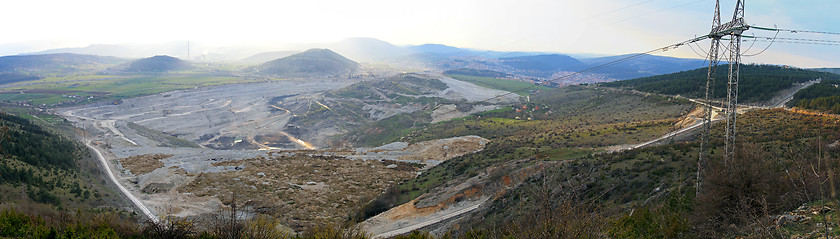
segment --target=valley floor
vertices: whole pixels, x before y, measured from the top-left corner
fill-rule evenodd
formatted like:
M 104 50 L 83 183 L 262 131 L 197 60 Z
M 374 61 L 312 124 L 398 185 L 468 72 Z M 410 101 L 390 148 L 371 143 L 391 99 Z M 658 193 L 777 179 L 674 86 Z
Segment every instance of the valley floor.
M 320 149 L 335 131 L 318 132 L 321 138 L 301 138 L 299 127 L 289 125 L 290 119 L 307 110 L 308 102 L 329 108 L 318 100 L 323 92 L 347 86 L 353 81 L 325 80 L 293 80 L 218 86 L 168 92 L 126 100 L 118 104 L 98 104 L 55 110 L 84 131 L 83 136 L 88 147 L 93 150 L 113 181 L 139 211 L 154 220 L 170 216 L 193 218 L 206 217 L 235 203 L 244 204 L 251 215 L 266 214 L 282 217 L 288 226 L 298 231 L 320 222 L 341 221 L 387 187 L 416 176 L 419 172 L 452 158 L 482 150 L 488 140 L 475 136 L 457 137 L 410 144 L 397 142 L 375 148 Z M 500 92 L 451 79 L 443 79 L 451 88 L 438 94 L 444 97 L 477 100 Z

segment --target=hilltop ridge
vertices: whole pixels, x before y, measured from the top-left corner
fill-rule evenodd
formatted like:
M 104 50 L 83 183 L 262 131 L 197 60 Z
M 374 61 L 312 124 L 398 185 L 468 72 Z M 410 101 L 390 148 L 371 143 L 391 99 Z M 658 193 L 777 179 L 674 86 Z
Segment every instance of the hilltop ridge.
M 264 74 L 288 77 L 319 76 L 330 76 L 351 73 L 356 71 L 360 66 L 360 64 L 334 52 L 328 49 L 312 49 L 289 56 L 270 61 L 262 64 L 257 67 L 259 73 Z

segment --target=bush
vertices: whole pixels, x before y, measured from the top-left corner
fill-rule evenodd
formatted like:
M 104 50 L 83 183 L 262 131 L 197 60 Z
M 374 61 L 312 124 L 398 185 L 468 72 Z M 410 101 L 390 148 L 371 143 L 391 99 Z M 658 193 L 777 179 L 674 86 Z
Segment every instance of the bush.
M 813 149 L 820 147 L 818 142 L 813 145 L 791 143 L 787 146 L 784 154 L 770 155 L 767 151 L 752 144 L 744 144 L 737 148 L 735 162 L 727 163 L 715 158 L 710 160 L 701 194 L 697 197 L 695 223 L 699 230 L 699 234 L 719 237 L 743 234 L 755 235 L 757 230 L 762 237 L 774 236 L 777 232 L 772 230 L 770 216 L 793 208 L 804 203 L 829 197 L 829 193 L 834 191 L 831 187 L 836 177 L 833 172 L 840 170 L 840 163 L 821 154 L 813 155 Z
M 192 238 L 196 232 L 195 227 L 192 221 L 181 218 L 177 218 L 173 216 L 167 216 L 156 222 L 152 221 L 148 221 L 143 229 L 143 234 L 151 238 L 170 239 Z
M 692 211 L 692 205 L 694 198 L 693 188 L 682 190 L 672 192 L 665 204 L 661 206 L 645 206 L 637 209 L 626 215 L 621 216 L 611 223 L 607 231 L 611 238 L 684 238 L 689 236 L 690 231 L 689 216 Z

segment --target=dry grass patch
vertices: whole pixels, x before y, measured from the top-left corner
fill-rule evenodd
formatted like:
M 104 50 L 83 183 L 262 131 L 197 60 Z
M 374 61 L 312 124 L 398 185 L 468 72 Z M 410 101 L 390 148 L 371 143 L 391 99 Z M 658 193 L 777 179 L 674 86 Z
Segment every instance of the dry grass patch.
M 171 154 L 147 154 L 143 155 L 140 155 L 123 158 L 118 160 L 122 166 L 124 168 L 130 171 L 132 174 L 137 175 L 145 174 L 154 171 L 154 170 L 164 166 L 164 163 L 160 160 L 168 158 L 174 156 Z
M 234 166 L 240 170 L 217 173 L 204 173 L 197 176 L 192 182 L 179 188 L 179 193 L 190 193 L 195 196 L 213 196 L 225 201 L 235 193 L 240 200 L 239 204 L 248 206 L 257 213 L 268 214 L 281 218 L 286 224 L 299 231 L 317 224 L 341 222 L 351 213 L 390 186 L 414 177 L 417 169 L 414 165 L 393 161 L 384 162 L 375 160 L 353 160 L 342 157 L 309 155 L 297 150 L 298 153 L 277 155 L 267 158 L 260 157 L 251 159 L 214 163 L 214 166 Z

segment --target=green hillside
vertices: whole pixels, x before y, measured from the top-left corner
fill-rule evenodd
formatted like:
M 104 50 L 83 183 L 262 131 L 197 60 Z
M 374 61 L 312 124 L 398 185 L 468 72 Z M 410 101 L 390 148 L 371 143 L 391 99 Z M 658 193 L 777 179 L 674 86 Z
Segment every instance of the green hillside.
M 541 161 L 562 161 L 583 158 L 596 152 L 602 152 L 607 146 L 642 142 L 659 136 L 673 129 L 674 120 L 689 111 L 693 106 L 684 101 L 654 96 L 649 97 L 582 87 L 567 87 L 550 90 L 533 98 L 531 103 L 483 113 L 458 120 L 445 121 L 417 129 L 395 139 L 412 142 L 468 135 L 477 135 L 491 140 L 483 151 L 452 159 L 432 168 L 415 179 L 404 182 L 394 188 L 393 194 L 382 194 L 373 205 L 399 205 L 427 192 L 439 190 L 447 185 L 454 185 L 491 168 L 522 159 Z M 366 214 L 387 209 L 371 206 Z M 514 172 L 516 167 L 509 170 Z
M 794 106 L 807 109 L 812 109 L 840 115 L 840 80 L 824 80 L 819 83 L 817 83 L 799 91 L 794 95 L 792 100 L 787 104 L 790 106 Z
M 3 202 L 16 202 L 23 203 L 32 202 L 46 204 L 59 208 L 78 208 L 83 209 L 101 206 L 120 205 L 120 195 L 104 185 L 99 180 L 99 167 L 90 157 L 86 147 L 51 129 L 14 115 L 4 113 L 0 115 L 0 152 L 2 152 L 2 164 L 0 164 L 0 194 Z M 68 126 L 64 121 L 49 119 L 49 115 L 32 113 L 29 117 L 38 120 L 51 127 L 59 127 L 66 130 Z
M 452 223 L 453 235 L 460 238 L 486 237 L 519 238 L 535 235 L 577 235 L 614 238 L 680 238 L 710 235 L 715 238 L 744 236 L 764 237 L 769 233 L 776 235 L 794 235 L 798 229 L 786 226 L 759 233 L 755 230 L 775 223 L 764 219 L 828 197 L 828 173 L 840 168 L 833 158 L 840 158 L 840 150 L 830 144 L 840 137 L 840 125 L 833 118 L 798 114 L 780 109 L 749 112 L 739 117 L 739 146 L 736 166 L 724 165 L 721 158 L 723 125 L 714 124 L 711 145 L 712 154 L 704 194 L 694 195 L 699 142 L 694 134 L 677 137 L 662 145 L 613 153 L 605 153 L 608 146 L 640 143 L 677 129 L 674 122 L 696 106 L 676 98 L 642 95 L 619 90 L 579 86 L 553 89 L 533 97 L 530 103 L 459 119 L 431 124 L 398 136 L 401 141 L 413 142 L 466 135 L 477 135 L 491 140 L 483 151 L 454 158 L 428 170 L 416 178 L 399 184 L 379 196 L 361 211 L 359 215 L 370 216 L 422 196 L 414 205 L 433 200 L 434 194 L 463 183 L 470 185 L 459 192 L 494 190 L 503 180 L 507 189 L 488 202 L 488 208 Z M 506 184 L 522 172 L 530 172 L 521 185 Z M 840 225 L 839 218 L 829 220 L 830 225 Z M 725 177 L 731 170 L 737 177 Z
M 496 71 L 466 68 L 461 68 L 459 69 L 453 69 L 442 72 L 447 75 L 456 75 L 473 76 L 480 77 L 501 78 L 505 78 L 511 75 L 506 73 Z
M 27 55 L 5 56 L 0 57 L 0 85 L 20 82 L 38 80 L 47 77 L 57 75 L 67 75 L 90 74 L 95 73 L 106 68 L 127 61 L 121 58 L 61 53 L 61 54 Z
M 16 82 L 29 81 L 41 79 L 41 78 L 35 75 L 16 73 L 0 73 L 0 85 L 14 83 Z
M 545 86 L 539 86 L 532 83 L 521 81 L 508 79 L 504 79 L 492 77 L 487 77 L 456 74 L 447 74 L 447 76 L 463 81 L 471 83 L 488 88 L 511 92 L 521 95 L 530 95 L 531 91 L 542 90 L 552 89 Z
M 809 70 L 768 65 L 741 65 L 738 102 L 745 103 L 755 103 L 770 100 L 780 91 L 792 87 L 794 83 L 802 83 L 820 78 L 824 80 L 840 79 L 840 75 L 813 71 Z M 680 95 L 693 98 L 701 98 L 705 93 L 705 84 L 707 76 L 707 68 L 700 68 L 694 70 L 656 76 L 600 84 L 601 86 L 627 88 L 645 92 L 673 95 Z M 727 90 L 728 72 L 728 65 L 722 65 L 718 67 L 714 90 L 714 98 L 725 98 Z
M 819 71 L 821 72 L 825 72 L 837 74 L 840 74 L 840 68 L 814 68 L 813 70 Z
M 501 58 L 503 64 L 513 67 L 519 70 L 548 72 L 557 70 L 572 71 L 576 71 L 585 68 L 585 64 L 576 59 L 566 55 L 554 54 L 541 54 L 543 55 L 524 56 Z
M 313 76 L 330 76 L 354 72 L 359 68 L 359 64 L 336 53 L 327 49 L 311 49 L 304 52 L 296 54 L 286 57 L 270 61 L 262 64 L 257 67 L 259 73 L 264 74 L 290 77 Z
M 174 57 L 161 55 L 140 59 L 130 62 L 122 71 L 129 73 L 163 73 L 171 71 L 175 71 L 186 70 L 190 68 L 190 64 L 187 62 Z
M 80 72 L 90 72 L 102 69 L 108 66 L 114 65 L 125 62 L 126 60 L 114 57 L 62 53 L 58 54 L 28 55 L 5 56 L 0 57 L 0 72 L 38 73 L 46 73 L 77 74 Z
M 397 139 L 400 135 L 426 125 L 432 121 L 431 113 L 436 105 L 445 104 L 455 104 L 464 102 L 454 102 L 440 97 L 426 96 L 447 89 L 448 85 L 438 79 L 414 74 L 400 74 L 383 80 L 362 81 L 340 89 L 326 92 L 323 100 L 319 102 L 330 108 L 324 107 L 313 102 L 308 112 L 293 119 L 292 122 L 304 128 L 315 127 L 317 123 L 330 119 L 341 119 L 333 121 L 341 128 L 352 129 L 348 133 L 335 137 L 336 144 L 342 144 L 374 146 Z M 365 106 L 382 105 L 390 106 L 394 104 L 409 105 L 420 109 L 411 113 L 394 115 L 383 119 L 373 119 L 372 112 Z
M 459 238 L 509 237 L 520 238 L 532 235 L 581 235 L 585 237 L 630 238 L 692 238 L 710 234 L 713 238 L 746 237 L 766 237 L 770 235 L 794 235 L 802 229 L 787 224 L 764 231 L 759 229 L 776 225 L 768 216 L 787 212 L 804 204 L 829 199 L 831 173 L 840 170 L 834 159 L 840 158 L 840 150 L 830 144 L 840 136 L 840 125 L 833 118 L 798 114 L 780 109 L 753 111 L 740 116 L 738 163 L 733 167 L 722 163 L 723 125 L 717 124 L 712 128 L 711 157 L 704 194 L 695 195 L 695 184 L 699 141 L 692 135 L 679 137 L 663 145 L 604 154 L 605 146 L 642 142 L 675 129 L 674 120 L 695 107 L 684 101 L 668 97 L 646 96 L 588 87 L 568 87 L 549 91 L 530 103 L 461 119 L 431 124 L 400 137 L 405 141 L 412 142 L 463 135 L 478 135 L 491 140 L 483 151 L 451 159 L 387 191 L 374 200 L 360 214 L 369 216 L 413 199 L 427 192 L 434 194 L 454 185 L 472 182 L 462 192 L 488 190 L 524 171 L 533 172 L 519 185 L 505 185 L 510 188 L 488 202 L 488 208 L 451 223 L 452 235 Z M 840 225 L 840 217 L 819 222 Z M 420 198 L 418 203 L 434 196 Z
M 830 200 L 826 190 L 833 190 L 825 180 L 829 180 L 827 173 L 838 169 L 835 158 L 840 155 L 836 148 L 828 148 L 825 139 L 840 137 L 840 126 L 833 119 L 816 116 L 802 115 L 778 109 L 749 112 L 738 120 L 748 127 L 741 130 L 739 149 L 735 166 L 725 166 L 721 158 L 723 125 L 713 126 L 712 154 L 707 176 L 705 191 L 699 195 L 694 194 L 699 141 L 689 141 L 610 154 L 598 154 L 547 166 L 545 171 L 492 203 L 489 210 L 464 220 L 460 228 L 473 228 L 473 233 L 519 237 L 541 233 L 577 233 L 615 238 L 759 238 L 767 238 L 771 235 L 781 238 L 790 238 L 803 228 L 787 223 L 776 224 L 768 215 L 777 215 L 820 200 Z M 838 226 L 839 218 L 826 218 L 818 222 Z M 814 165 L 805 168 L 800 165 Z

